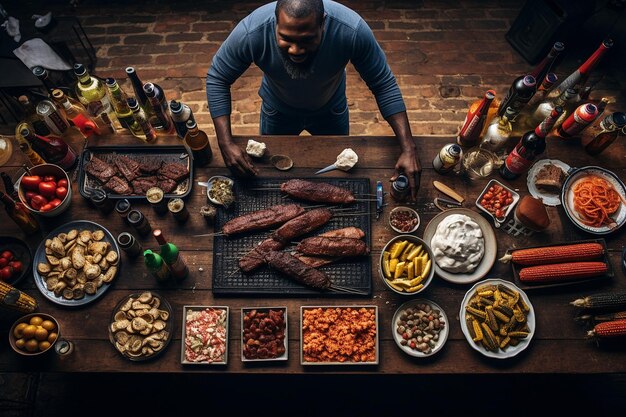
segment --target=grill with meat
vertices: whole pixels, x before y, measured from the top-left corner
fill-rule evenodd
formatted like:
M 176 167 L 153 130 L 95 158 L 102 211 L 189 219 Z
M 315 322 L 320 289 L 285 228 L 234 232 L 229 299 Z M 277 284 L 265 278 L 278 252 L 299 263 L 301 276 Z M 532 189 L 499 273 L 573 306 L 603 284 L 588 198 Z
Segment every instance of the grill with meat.
M 134 160 L 128 157 L 124 156 L 117 156 L 114 163 L 120 173 L 125 177 L 127 181 L 132 182 L 136 178 L 140 176 L 139 170 L 140 164 Z
M 266 229 L 283 223 L 300 215 L 304 212 L 304 208 L 296 204 L 288 204 L 286 205 L 276 205 L 267 209 L 259 210 L 236 217 L 225 223 L 222 228 L 222 233 L 228 236 L 235 234 L 260 230 Z
M 303 263 L 293 256 L 285 252 L 270 251 L 265 257 L 266 261 L 271 268 L 275 269 L 289 277 L 295 281 L 304 285 L 323 290 L 331 288 L 331 280 L 322 272 Z
M 116 170 L 113 166 L 94 156 L 89 160 L 91 161 L 84 166 L 85 171 L 90 175 L 96 178 L 104 184 L 108 182 L 112 177 L 116 175 Z
M 268 238 L 255 247 L 254 249 L 243 256 L 239 261 L 239 268 L 245 273 L 249 273 L 265 264 L 265 257 L 269 252 L 282 250 L 285 245 L 271 238 Z
M 349 204 L 356 201 L 354 195 L 350 190 L 332 185 L 327 183 L 319 182 L 315 182 L 298 179 L 293 179 L 281 184 L 281 190 L 290 196 L 300 199 L 313 202 L 335 204 Z
M 340 237 L 325 237 L 317 236 L 304 239 L 299 243 L 296 249 L 299 252 L 306 255 L 341 257 L 350 256 L 360 256 L 369 254 L 369 249 L 365 243 L 359 239 Z
M 130 195 L 133 191 L 127 182 L 123 179 L 117 176 L 112 176 L 103 186 L 104 189 L 120 195 Z

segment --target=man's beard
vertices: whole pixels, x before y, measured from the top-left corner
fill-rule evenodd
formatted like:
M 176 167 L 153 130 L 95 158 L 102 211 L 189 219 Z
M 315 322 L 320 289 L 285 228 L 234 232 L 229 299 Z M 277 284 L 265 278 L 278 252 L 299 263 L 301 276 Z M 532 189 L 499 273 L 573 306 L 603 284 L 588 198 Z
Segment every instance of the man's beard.
M 314 73 L 313 64 L 314 59 L 315 55 L 310 55 L 305 62 L 298 64 L 293 62 L 286 53 L 281 50 L 281 54 L 280 55 L 284 65 L 285 70 L 290 77 L 295 80 L 300 79 L 306 79 Z

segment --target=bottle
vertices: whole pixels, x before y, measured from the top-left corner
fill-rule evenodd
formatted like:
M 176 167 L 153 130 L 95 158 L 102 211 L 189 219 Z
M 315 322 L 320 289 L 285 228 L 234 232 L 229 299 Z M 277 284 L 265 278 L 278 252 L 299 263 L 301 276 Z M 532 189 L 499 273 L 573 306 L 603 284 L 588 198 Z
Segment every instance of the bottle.
M 564 49 L 564 44 L 561 42 L 555 42 L 547 56 L 542 60 L 530 74 L 537 80 L 543 80 L 551 69 L 556 59 L 559 55 Z
M 50 135 L 48 136 L 42 136 L 30 131 L 27 127 L 23 127 L 20 133 L 30 144 L 33 148 L 46 162 L 58 165 L 66 171 L 69 171 L 77 165 L 78 159 L 77 155 L 73 148 L 59 137 Z
M 64 86 L 57 86 L 50 80 L 49 73 L 47 69 L 41 66 L 35 66 L 32 70 L 33 75 L 35 75 L 42 83 L 48 92 L 50 98 L 54 89 L 59 89 L 65 93 L 63 94 L 69 95 L 73 94 L 70 89 Z
M 433 167 L 437 173 L 444 174 L 450 172 L 458 165 L 462 158 L 463 153 L 461 148 L 459 145 L 452 143 L 454 144 L 447 144 L 438 152 L 433 161 Z
M 551 114 L 552 110 L 558 106 L 565 108 L 567 103 L 572 102 L 576 97 L 576 90 L 571 88 L 564 91 L 560 96 L 555 99 L 547 99 L 540 104 L 539 104 L 532 117 L 532 120 L 536 123 L 543 120 Z
M 163 89 L 159 86 L 153 83 L 145 83 L 143 89 L 147 96 L 153 112 L 155 116 L 154 118 L 150 120 L 154 127 L 169 133 L 173 133 L 175 129 L 174 124 L 169 114 L 169 109 Z
M 81 103 L 83 104 L 92 116 L 99 117 L 102 113 L 106 113 L 108 117 L 111 121 L 116 120 L 115 114 L 108 97 L 106 93 L 106 89 L 103 83 L 97 78 L 90 75 L 82 64 L 78 63 L 74 65 L 74 72 L 79 81 L 76 86 L 76 95 Z
M 129 257 L 133 258 L 139 255 L 143 252 L 143 248 L 140 242 L 131 234 L 127 232 L 123 232 L 118 235 L 117 240 L 118 245 L 122 248 Z
M 575 71 L 560 83 L 554 90 L 554 96 L 558 96 L 568 89 L 585 82 L 591 72 L 598 63 L 602 57 L 613 45 L 613 41 L 610 39 L 605 39 L 595 52 Z
M 186 104 L 175 100 L 171 100 L 169 104 L 170 114 L 175 127 L 176 133 L 180 139 L 184 139 L 185 135 L 187 131 L 186 123 L 189 119 L 195 122 L 195 119 L 193 113 L 190 107 Z
M 511 136 L 513 130 L 511 120 L 515 116 L 511 108 L 508 108 L 503 116 L 497 118 L 488 128 L 483 137 L 480 147 L 487 149 L 497 154 L 506 151 L 506 146 L 508 141 Z
M 90 196 L 90 200 L 93 205 L 100 211 L 104 214 L 110 213 L 114 209 L 114 204 L 112 200 L 108 198 L 107 194 L 104 190 L 100 189 L 95 189 Z
M 152 116 L 152 108 L 146 95 L 143 89 L 143 83 L 138 76 L 134 68 L 135 67 L 127 67 L 125 71 L 126 71 L 128 77 L 131 82 L 136 100 L 144 111 L 148 117 Z
M 188 120 L 186 124 L 187 132 L 184 138 L 184 143 L 191 151 L 193 156 L 194 164 L 198 166 L 203 167 L 209 164 L 212 158 L 212 151 L 208 137 L 204 131 L 198 129 L 196 122 L 193 120 Z
M 620 112 L 615 112 L 608 115 L 599 123 L 594 125 L 589 128 L 588 136 L 592 139 L 586 144 L 584 148 L 587 153 L 591 155 L 597 155 L 604 151 L 609 146 L 613 143 L 620 134 L 626 134 L 624 130 L 626 127 L 626 113 Z
M 544 100 L 558 79 L 558 76 L 554 73 L 548 73 L 545 77 L 540 85 L 537 90 L 537 91 L 530 101 L 525 109 L 529 109 L 536 105 Z
M 128 98 L 124 91 L 120 88 L 115 79 L 109 77 L 104 81 L 108 90 L 113 108 L 117 118 L 123 127 L 129 129 L 132 134 L 137 137 L 142 138 L 145 136 L 139 124 L 134 120 L 133 113 L 128 104 L 127 99 Z
M 60 111 L 58 107 L 50 100 L 45 99 L 38 102 L 36 107 L 36 111 L 39 116 L 46 124 L 52 133 L 61 136 L 65 135 L 67 133 L 70 126 L 66 118 L 65 112 Z
M 168 281 L 170 277 L 170 272 L 166 264 L 163 259 L 159 254 L 155 253 L 149 249 L 143 252 L 144 257 L 144 261 L 145 265 L 150 273 L 155 277 L 157 281 L 162 282 Z
M 7 214 L 26 234 L 31 234 L 36 233 L 39 229 L 39 225 L 33 214 L 19 201 L 14 200 L 6 194 L 0 191 L 0 200 L 4 203 Z
M 18 98 L 18 101 L 21 105 L 23 109 L 24 113 L 24 121 L 28 123 L 34 130 L 36 134 L 43 135 L 47 135 L 51 133 L 50 130 L 45 122 L 37 113 L 35 106 L 31 102 L 27 96 L 23 95 Z
M 477 144 L 482 130 L 485 123 L 488 111 L 491 103 L 495 97 L 495 90 L 488 90 L 478 106 L 473 111 L 471 107 L 466 117 L 463 125 L 457 137 L 457 143 L 463 147 L 471 147 Z
M 544 152 L 546 145 L 545 137 L 552 128 L 555 122 L 562 111 L 561 107 L 557 106 L 545 120 L 538 125 L 535 129 L 525 133 L 515 147 L 507 157 L 499 172 L 502 177 L 507 180 L 512 180 L 518 177 L 529 169 L 534 159 L 539 155 Z
M 68 120 L 87 138 L 93 134 L 99 134 L 98 125 L 81 103 L 75 100 L 71 100 L 59 89 L 54 89 L 52 92 L 52 97 L 64 110 Z
M 143 109 L 139 106 L 138 102 L 133 98 L 128 98 L 127 101 L 129 107 L 132 111 L 134 120 L 138 123 L 141 128 L 146 142 L 151 143 L 157 140 L 157 136 L 156 131 L 148 119 L 146 114 Z
M 405 202 L 410 194 L 410 186 L 408 178 L 404 174 L 400 174 L 392 184 L 391 188 L 390 193 L 393 199 L 398 202 Z
M 122 219 L 128 224 L 128 221 L 127 216 L 131 209 L 131 204 L 129 200 L 125 198 L 124 199 L 118 200 L 116 204 L 115 205 L 115 210 Z
M 17 141 L 20 149 L 25 155 L 29 160 L 33 166 L 44 164 L 46 163 L 37 152 L 34 151 L 28 141 L 21 133 L 23 129 L 32 130 L 32 127 L 26 122 L 21 122 L 16 126 L 15 135 Z
M 2 179 L 7 195 L 8 195 L 15 201 L 19 201 L 19 197 L 18 192 L 14 185 L 12 180 L 9 175 L 5 172 L 0 172 L 0 176 Z
M 532 75 L 524 75 L 526 76 L 521 76 L 514 80 L 506 96 L 499 106 L 497 114 L 501 116 L 505 114 L 507 108 L 512 108 L 514 115 L 512 122 L 523 108 L 535 94 L 537 89 L 536 80 Z
M 143 214 L 138 210 L 134 209 L 129 211 L 127 216 L 128 222 L 140 235 L 145 236 L 151 232 L 152 228 L 149 222 Z
M 177 281 L 180 281 L 186 278 L 189 274 L 189 270 L 178 248 L 173 244 L 166 241 L 160 229 L 153 230 L 153 235 L 159 244 L 160 246 L 160 254 L 163 259 L 169 268 L 171 276 Z
M 593 104 L 587 103 L 578 107 L 556 130 L 556 135 L 562 138 L 570 138 L 576 136 L 584 129 L 596 119 L 598 112 L 598 108 Z

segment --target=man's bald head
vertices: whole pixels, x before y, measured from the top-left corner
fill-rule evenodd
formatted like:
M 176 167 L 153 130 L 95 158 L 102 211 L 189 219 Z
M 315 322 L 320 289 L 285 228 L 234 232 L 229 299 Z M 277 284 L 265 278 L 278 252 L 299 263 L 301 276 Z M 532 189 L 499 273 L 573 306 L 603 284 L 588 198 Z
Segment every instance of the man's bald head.
M 279 19 L 280 12 L 284 12 L 287 16 L 299 19 L 307 17 L 314 13 L 316 22 L 321 26 L 323 22 L 324 12 L 323 0 L 278 0 L 275 11 L 277 22 Z

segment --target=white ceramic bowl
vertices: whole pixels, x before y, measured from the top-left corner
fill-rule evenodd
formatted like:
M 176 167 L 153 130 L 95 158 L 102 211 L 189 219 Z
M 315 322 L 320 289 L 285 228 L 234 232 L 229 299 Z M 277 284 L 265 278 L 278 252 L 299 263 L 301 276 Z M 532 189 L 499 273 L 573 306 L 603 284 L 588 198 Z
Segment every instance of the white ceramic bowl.
M 420 224 L 420 218 L 418 213 L 414 209 L 407 207 L 403 206 L 399 206 L 391 210 L 389 214 L 389 224 L 392 229 L 398 233 L 402 233 L 406 234 L 415 232 L 419 228 Z M 395 215 L 402 212 L 406 212 L 410 214 L 412 218 L 416 219 L 415 225 L 413 227 L 403 230 L 393 224 L 392 220 Z
M 71 181 L 65 170 L 54 164 L 42 164 L 30 168 L 30 172 L 22 175 L 18 181 L 18 195 L 21 202 L 32 212 L 44 217 L 55 217 L 66 211 L 71 204 L 72 198 L 72 186 Z M 60 204 L 57 207 L 45 212 L 33 209 L 27 201 L 25 195 L 26 190 L 22 187 L 21 183 L 23 176 L 46 176 L 48 175 L 54 176 L 58 179 L 66 179 L 68 184 L 67 190 L 67 194 Z
M 378 264 L 380 277 L 387 286 L 390 289 L 396 293 L 407 296 L 413 296 L 422 292 L 429 286 L 433 279 L 435 268 L 434 256 L 430 247 L 425 241 L 413 235 L 408 235 L 404 234 L 392 238 L 384 247 L 381 253 Z M 402 240 L 406 240 L 418 246 L 422 245 L 423 250 L 426 251 L 431 262 L 430 268 L 426 276 L 422 282 L 423 286 L 422 288 L 414 292 L 402 291 L 390 284 L 384 273 L 383 264 L 385 251 L 386 252 L 390 251 L 394 243 Z M 393 278 L 393 271 L 391 271 L 392 276 Z
M 231 205 L 234 201 L 234 193 L 232 189 L 234 182 L 232 179 L 225 176 L 213 176 L 207 181 L 208 185 L 207 190 L 207 197 L 211 203 L 222 206 L 227 207 Z M 212 189 L 216 181 L 223 181 L 228 184 L 231 190 L 233 196 L 233 200 L 225 203 L 223 200 L 216 198 L 212 195 Z
M 430 300 L 422 299 L 416 299 L 405 302 L 397 309 L 392 320 L 392 326 L 391 330 L 395 341 L 399 348 L 405 353 L 411 356 L 418 357 L 426 357 L 431 356 L 441 350 L 447 340 L 449 332 L 449 324 L 448 319 L 443 309 L 438 305 Z M 428 304 L 432 310 L 438 310 L 439 314 L 439 320 L 443 324 L 437 336 L 437 339 L 430 351 L 426 353 L 411 347 L 410 344 L 411 338 L 408 342 L 404 339 L 403 334 L 398 331 L 399 323 L 402 315 L 407 309 L 415 307 L 422 304 Z

